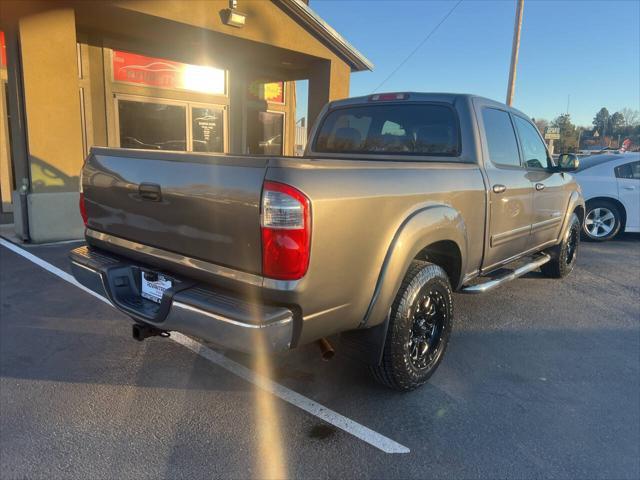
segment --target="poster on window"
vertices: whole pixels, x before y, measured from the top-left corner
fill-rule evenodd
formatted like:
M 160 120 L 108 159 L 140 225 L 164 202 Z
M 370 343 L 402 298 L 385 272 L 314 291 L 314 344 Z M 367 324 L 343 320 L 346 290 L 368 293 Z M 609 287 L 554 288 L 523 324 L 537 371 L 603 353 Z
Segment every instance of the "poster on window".
M 248 91 L 248 96 L 250 100 L 264 100 L 271 103 L 278 103 L 283 104 L 285 103 L 284 92 L 285 89 L 284 82 L 270 82 L 266 83 L 258 81 L 254 81 L 249 84 Z
M 131 83 L 160 88 L 179 89 L 211 94 L 223 95 L 225 91 L 225 71 L 211 67 L 193 65 L 121 51 L 113 50 L 112 63 L 114 81 Z
M 198 152 L 211 152 L 224 153 L 224 139 L 223 135 L 224 129 L 224 119 L 223 110 L 219 108 L 192 107 L 192 133 L 193 151 Z

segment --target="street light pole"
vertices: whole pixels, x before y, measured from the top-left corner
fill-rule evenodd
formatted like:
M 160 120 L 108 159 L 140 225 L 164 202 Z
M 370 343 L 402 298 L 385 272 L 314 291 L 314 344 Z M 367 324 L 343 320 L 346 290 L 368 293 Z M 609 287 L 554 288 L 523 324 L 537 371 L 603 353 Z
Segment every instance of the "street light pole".
M 524 0 L 517 0 L 517 6 L 513 39 L 511 59 L 507 96 L 506 101 L 507 105 L 511 106 L 513 102 L 514 92 L 516 77 L 516 69 L 518 60 L 518 56 L 523 12 Z

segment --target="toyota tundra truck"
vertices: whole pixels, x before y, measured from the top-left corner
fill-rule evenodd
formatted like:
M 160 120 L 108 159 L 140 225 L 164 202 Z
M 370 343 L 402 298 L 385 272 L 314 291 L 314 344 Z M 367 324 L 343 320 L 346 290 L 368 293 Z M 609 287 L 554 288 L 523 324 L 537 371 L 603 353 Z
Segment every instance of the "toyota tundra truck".
M 563 278 L 575 265 L 585 209 L 580 189 L 569 172 L 577 168 L 575 156 L 555 164 L 534 124 L 524 113 L 497 102 L 469 94 L 389 93 L 334 101 L 325 106 L 314 125 L 303 157 L 213 154 L 93 147 L 81 173 L 80 209 L 86 226 L 86 245 L 70 252 L 72 272 L 79 282 L 109 299 L 115 307 L 133 319 L 133 337 L 139 340 L 176 331 L 245 353 L 283 351 L 318 341 L 327 347 L 327 336 L 337 340 L 346 353 L 365 361 L 378 381 L 394 390 L 412 390 L 427 381 L 443 358 L 454 320 L 453 292 L 482 293 L 538 268 L 548 277 Z

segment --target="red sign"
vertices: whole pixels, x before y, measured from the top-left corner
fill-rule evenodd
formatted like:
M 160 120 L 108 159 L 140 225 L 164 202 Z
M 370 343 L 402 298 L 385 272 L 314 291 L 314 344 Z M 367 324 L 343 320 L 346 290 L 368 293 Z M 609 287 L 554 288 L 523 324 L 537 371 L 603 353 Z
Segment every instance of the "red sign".
M 193 65 L 121 51 L 114 50 L 112 64 L 114 81 L 132 83 L 154 87 L 187 90 L 215 94 L 225 94 L 225 71 L 211 67 Z
M 0 31 L 0 67 L 7 67 L 6 48 L 5 35 L 3 31 Z

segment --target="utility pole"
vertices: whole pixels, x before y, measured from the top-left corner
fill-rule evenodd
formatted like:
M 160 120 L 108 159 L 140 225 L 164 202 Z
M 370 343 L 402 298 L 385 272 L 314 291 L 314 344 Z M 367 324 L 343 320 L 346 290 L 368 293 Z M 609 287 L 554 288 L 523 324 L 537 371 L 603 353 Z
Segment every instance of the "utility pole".
M 524 2 L 524 0 L 517 0 L 517 6 L 513 39 L 511 59 L 507 96 L 506 101 L 507 105 L 511 106 L 513 102 L 514 92 L 516 77 L 516 69 L 518 60 L 518 56 L 520 40 Z

